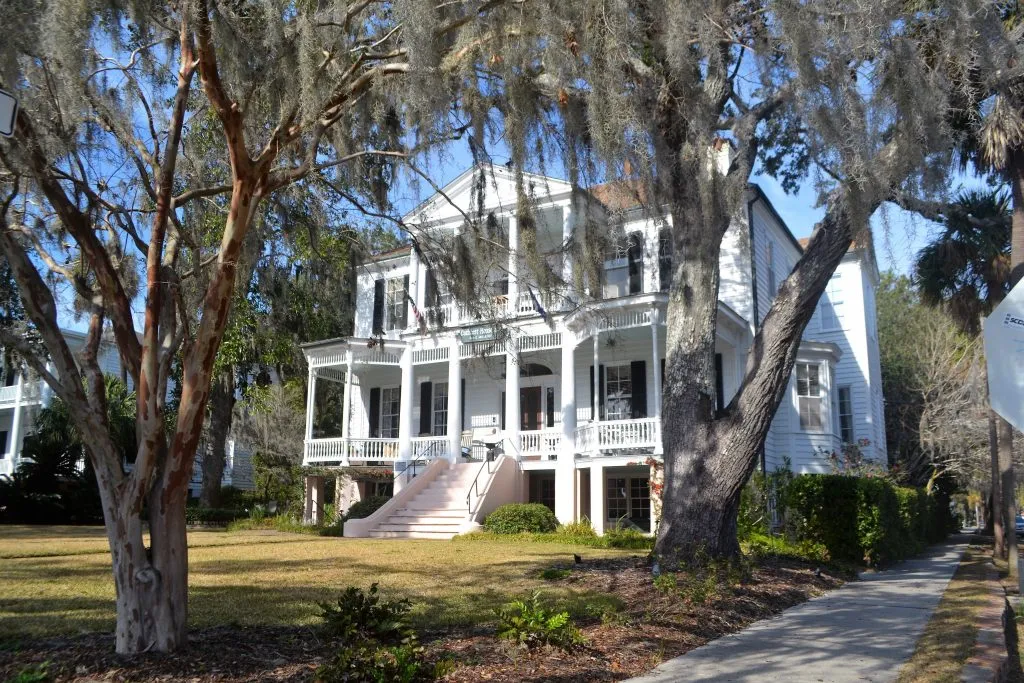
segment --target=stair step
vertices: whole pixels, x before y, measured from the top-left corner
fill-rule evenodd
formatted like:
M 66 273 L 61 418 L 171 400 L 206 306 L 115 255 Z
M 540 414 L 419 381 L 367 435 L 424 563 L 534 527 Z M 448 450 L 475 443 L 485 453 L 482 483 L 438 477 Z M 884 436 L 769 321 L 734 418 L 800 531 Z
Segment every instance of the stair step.
M 465 509 L 443 508 L 428 508 L 416 509 L 402 508 L 394 513 L 391 517 L 427 518 L 451 518 L 464 519 L 467 513 Z
M 461 522 L 453 522 L 449 524 L 427 523 L 394 523 L 390 521 L 379 525 L 374 530 L 382 531 L 432 532 L 458 533 L 461 527 Z
M 449 540 L 458 534 L 454 532 L 402 531 L 389 531 L 373 530 L 369 532 L 369 536 L 374 538 L 391 539 L 424 539 Z

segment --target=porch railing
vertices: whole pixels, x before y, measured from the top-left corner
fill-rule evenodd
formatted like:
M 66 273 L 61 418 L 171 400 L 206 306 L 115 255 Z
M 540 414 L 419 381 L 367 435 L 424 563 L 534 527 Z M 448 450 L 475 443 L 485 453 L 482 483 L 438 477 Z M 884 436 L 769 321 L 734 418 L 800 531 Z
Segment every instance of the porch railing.
M 413 437 L 412 444 L 413 457 L 417 459 L 430 459 L 447 456 L 449 448 L 449 440 L 447 436 L 432 436 L 428 437 Z
M 540 456 L 557 455 L 561 446 L 562 436 L 560 427 L 535 431 L 524 431 L 519 433 L 519 453 L 524 456 Z
M 41 394 L 41 388 L 43 384 L 41 380 L 36 382 L 25 382 L 22 386 L 22 403 L 36 402 Z M 14 403 L 17 397 L 17 385 L 0 387 L 0 404 Z
M 656 418 L 642 418 L 638 419 L 592 422 L 576 429 L 576 448 L 579 453 L 596 454 L 603 450 L 617 450 L 637 448 L 656 448 L 660 443 L 660 421 Z
M 398 459 L 398 439 L 392 438 L 348 438 L 338 437 L 314 439 L 306 442 L 304 448 L 304 463 L 308 464 L 317 462 L 358 460 L 373 461 L 392 461 Z

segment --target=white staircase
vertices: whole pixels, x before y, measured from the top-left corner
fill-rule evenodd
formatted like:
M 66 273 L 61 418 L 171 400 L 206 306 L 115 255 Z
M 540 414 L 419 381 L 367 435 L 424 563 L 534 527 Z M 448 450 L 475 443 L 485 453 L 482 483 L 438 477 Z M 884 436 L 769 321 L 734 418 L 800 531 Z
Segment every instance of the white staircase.
M 369 531 L 369 536 L 376 538 L 399 538 L 450 539 L 462 531 L 468 515 L 466 499 L 467 490 L 480 470 L 480 463 L 455 464 L 439 474 L 436 479 L 402 507 L 395 510 L 377 526 Z

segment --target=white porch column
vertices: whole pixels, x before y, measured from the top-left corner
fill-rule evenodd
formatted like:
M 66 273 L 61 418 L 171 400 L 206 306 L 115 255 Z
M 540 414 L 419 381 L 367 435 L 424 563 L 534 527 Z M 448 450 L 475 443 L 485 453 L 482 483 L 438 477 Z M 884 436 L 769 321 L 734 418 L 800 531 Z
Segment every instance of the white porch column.
M 509 243 L 508 268 L 509 275 L 508 280 L 508 304 L 507 313 L 511 316 L 516 316 L 518 312 L 519 278 L 519 264 L 518 251 L 519 245 L 518 224 L 516 216 L 509 216 Z
M 506 444 L 506 454 L 517 454 L 520 448 L 519 437 L 521 416 L 520 415 L 520 390 L 519 383 L 520 375 L 519 360 L 516 354 L 514 338 L 510 337 L 506 340 L 506 377 L 505 420 L 506 424 L 505 435 L 511 445 Z
M 575 437 L 576 424 L 575 373 L 574 353 L 576 340 L 572 332 L 563 328 L 562 337 L 560 380 L 561 406 L 561 445 L 556 466 L 555 513 L 560 523 L 567 523 L 575 521 L 576 504 Z
M 320 476 L 309 477 L 310 485 L 310 497 L 311 511 L 310 524 L 317 525 L 323 523 L 324 489 L 324 478 Z
M 312 439 L 315 402 L 316 370 L 310 365 L 308 373 L 307 390 L 306 418 L 305 433 L 305 448 L 307 454 L 309 450 L 309 443 Z
M 596 329 L 593 334 L 593 364 L 592 393 L 593 397 L 592 406 L 592 422 L 599 422 L 600 415 L 599 411 L 600 381 L 599 348 L 599 333 Z
M 351 413 L 351 400 L 353 376 L 353 354 L 350 348 L 346 353 L 346 374 L 345 383 L 343 391 L 343 412 L 342 435 L 344 440 L 343 445 L 343 464 L 347 466 L 349 459 L 349 445 Z
M 403 350 L 400 362 L 401 374 L 401 379 L 399 417 L 399 434 L 398 457 L 399 461 L 410 461 L 412 454 L 412 402 L 415 389 L 413 377 L 412 352 L 411 347 L 407 347 Z
M 413 308 L 422 309 L 420 302 L 419 289 L 419 284 L 420 260 L 419 255 L 415 247 L 410 250 L 409 273 L 409 286 L 407 306 L 407 327 L 412 328 L 418 328 L 418 323 Z
M 572 201 L 564 208 L 562 232 L 563 253 L 562 274 L 562 278 L 565 284 L 563 293 L 563 297 L 568 298 L 570 294 L 574 290 L 573 283 L 573 268 L 574 264 L 571 255 L 574 252 L 569 248 L 572 240 L 574 213 L 574 202 Z M 559 302 L 560 308 L 568 303 L 563 300 Z M 575 296 L 572 300 L 576 300 Z
M 604 464 L 596 461 L 591 464 L 590 477 L 590 481 L 591 523 L 596 533 L 600 535 L 605 532 L 606 513 L 605 508 L 605 487 Z
M 19 444 L 23 409 L 22 402 L 24 391 L 24 371 L 19 369 L 17 378 L 15 399 L 15 403 L 10 436 L 9 461 L 12 467 L 16 467 L 17 463 L 14 459 L 19 454 L 20 448 Z
M 449 441 L 449 459 L 452 464 L 456 463 L 461 453 L 462 407 L 464 398 L 462 394 L 462 381 L 460 350 L 460 345 L 458 337 L 453 336 L 449 348 L 448 373 L 448 392 L 447 433 Z
M 651 324 L 653 375 L 653 406 L 652 417 L 658 420 L 658 429 L 659 439 L 654 451 L 657 455 L 663 454 L 663 446 L 661 438 L 661 414 L 662 392 L 661 359 L 658 332 L 660 313 L 656 307 L 652 307 L 651 314 Z

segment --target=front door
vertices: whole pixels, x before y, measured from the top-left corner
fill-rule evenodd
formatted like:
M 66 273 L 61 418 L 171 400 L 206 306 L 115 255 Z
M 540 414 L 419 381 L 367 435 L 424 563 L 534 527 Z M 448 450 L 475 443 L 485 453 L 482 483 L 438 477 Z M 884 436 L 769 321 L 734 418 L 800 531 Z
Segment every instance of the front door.
M 520 389 L 521 431 L 531 431 L 540 430 L 542 423 L 542 400 L 541 402 L 542 391 L 541 387 L 529 387 Z

